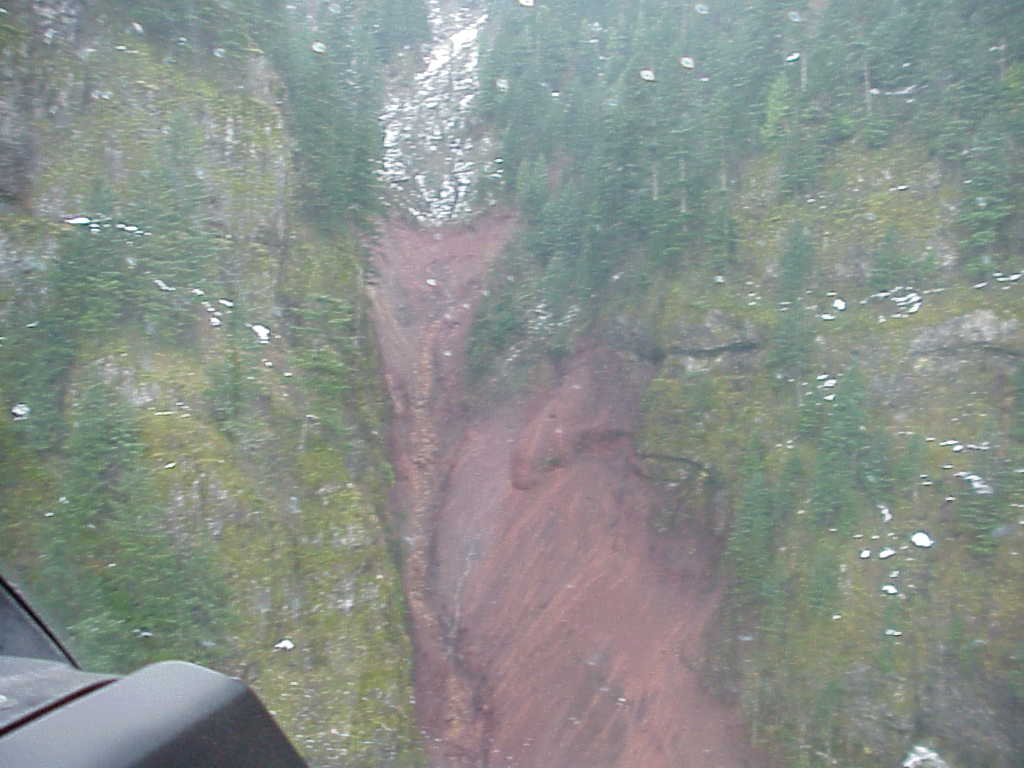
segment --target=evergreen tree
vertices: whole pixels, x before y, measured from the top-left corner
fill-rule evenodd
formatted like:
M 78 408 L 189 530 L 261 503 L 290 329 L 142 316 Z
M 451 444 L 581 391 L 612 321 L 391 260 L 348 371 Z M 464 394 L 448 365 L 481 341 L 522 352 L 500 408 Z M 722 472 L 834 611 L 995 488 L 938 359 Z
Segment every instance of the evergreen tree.
M 780 301 L 796 301 L 801 297 L 813 265 L 813 249 L 806 233 L 802 226 L 795 224 L 789 228 L 779 266 L 779 289 L 778 293 Z
M 1013 380 L 1013 395 L 1014 407 L 1011 413 L 1011 421 L 1010 434 L 1018 441 L 1024 442 L 1024 364 L 1019 364 L 1015 373 Z
M 740 495 L 736 507 L 734 520 L 730 531 L 725 555 L 733 574 L 733 592 L 740 605 L 754 607 L 760 600 L 773 559 L 775 520 L 771 488 L 763 468 L 765 456 L 756 438 L 748 450 L 741 473 Z
M 873 290 L 880 291 L 889 290 L 897 286 L 913 285 L 915 278 L 913 260 L 907 255 L 906 250 L 898 241 L 894 230 L 890 228 L 877 248 L 873 253 L 869 276 L 869 285 Z
M 965 267 L 974 278 L 981 280 L 992 267 L 1001 266 L 1008 249 L 1003 228 L 1015 211 L 1016 196 L 1013 190 L 1012 155 L 1008 145 L 1010 135 L 1004 122 L 993 116 L 984 120 L 979 126 L 973 138 L 974 144 L 965 151 L 964 172 L 971 184 L 964 186 L 968 191 L 961 203 L 960 222 L 966 235 L 963 245 Z
M 117 208 L 128 224 L 149 233 L 141 237 L 131 236 L 127 240 L 129 260 L 122 268 L 128 272 L 131 290 L 128 297 L 134 318 L 142 321 L 147 332 L 169 342 L 179 342 L 192 336 L 196 319 L 189 291 L 213 278 L 212 267 L 226 248 L 224 240 L 217 234 L 210 216 L 206 192 L 195 163 L 201 141 L 194 119 L 184 110 L 179 110 L 170 117 L 166 133 L 161 136 L 157 151 L 160 162 L 136 176 L 124 201 L 118 203 Z
M 202 642 L 215 643 L 224 630 L 226 598 L 222 579 L 199 544 L 175 539 L 162 527 L 156 495 L 138 432 L 128 407 L 109 385 L 94 379 L 84 385 L 74 409 L 62 490 L 67 503 L 59 507 L 43 557 L 49 572 L 42 581 L 48 603 L 61 612 L 59 617 L 69 629 L 73 648 L 90 668 L 127 670 L 163 658 L 206 659 L 209 655 Z

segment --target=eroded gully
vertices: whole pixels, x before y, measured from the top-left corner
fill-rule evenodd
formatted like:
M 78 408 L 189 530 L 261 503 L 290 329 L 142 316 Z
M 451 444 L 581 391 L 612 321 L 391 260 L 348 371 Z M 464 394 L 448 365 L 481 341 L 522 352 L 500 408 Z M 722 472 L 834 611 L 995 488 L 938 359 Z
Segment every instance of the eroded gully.
M 514 766 L 518 768 L 736 768 L 753 765 L 737 715 L 702 689 L 699 676 L 703 631 L 718 599 L 712 576 L 712 550 L 695 530 L 658 538 L 647 521 L 660 493 L 636 471 L 632 445 L 637 403 L 653 370 L 594 341 L 581 343 L 557 376 L 517 397 L 468 408 L 464 385 L 465 343 L 474 309 L 488 299 L 483 282 L 487 271 L 517 228 L 515 214 L 498 209 L 441 223 L 446 190 L 457 190 L 449 212 L 457 212 L 459 179 L 450 180 L 418 208 L 424 215 L 382 222 L 374 255 L 377 277 L 368 289 L 393 414 L 390 445 L 397 478 L 392 500 L 405 548 L 405 588 L 413 626 L 417 712 L 433 766 Z M 435 4 L 435 29 L 449 54 L 459 53 L 445 38 L 483 23 L 479 15 L 446 20 Z M 475 67 L 475 50 L 465 49 L 464 66 Z M 457 128 L 461 117 L 449 109 L 446 119 Z M 450 103 L 468 104 L 464 94 L 451 94 Z M 462 77 L 466 88 L 475 87 L 474 72 Z

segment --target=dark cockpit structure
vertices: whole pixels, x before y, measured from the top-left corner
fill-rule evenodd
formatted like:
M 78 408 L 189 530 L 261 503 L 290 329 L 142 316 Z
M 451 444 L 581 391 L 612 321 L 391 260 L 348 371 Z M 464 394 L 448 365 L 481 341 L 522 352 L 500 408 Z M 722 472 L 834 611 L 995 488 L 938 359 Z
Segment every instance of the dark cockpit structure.
M 255 765 L 264 768 L 303 768 L 305 764 L 253 691 L 238 680 L 186 662 L 160 662 L 125 676 L 89 673 L 80 669 L 58 638 L 40 619 L 14 584 L 0 577 L 0 767 L 13 768 L 220 768 Z

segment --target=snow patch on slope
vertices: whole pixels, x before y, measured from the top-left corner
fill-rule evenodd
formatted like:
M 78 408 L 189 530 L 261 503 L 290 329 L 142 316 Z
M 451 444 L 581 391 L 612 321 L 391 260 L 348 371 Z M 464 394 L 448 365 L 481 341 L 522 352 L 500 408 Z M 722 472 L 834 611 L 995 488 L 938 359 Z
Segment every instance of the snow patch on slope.
M 391 98 L 380 118 L 385 133 L 382 179 L 395 192 L 395 197 L 411 216 L 424 223 L 439 223 L 470 213 L 470 193 L 476 170 L 474 142 L 470 139 L 468 122 L 478 89 L 479 34 L 487 20 L 487 14 L 478 8 L 463 8 L 442 12 L 440 0 L 430 0 L 430 18 L 433 40 L 426 54 L 426 67 L 410 82 L 393 85 Z

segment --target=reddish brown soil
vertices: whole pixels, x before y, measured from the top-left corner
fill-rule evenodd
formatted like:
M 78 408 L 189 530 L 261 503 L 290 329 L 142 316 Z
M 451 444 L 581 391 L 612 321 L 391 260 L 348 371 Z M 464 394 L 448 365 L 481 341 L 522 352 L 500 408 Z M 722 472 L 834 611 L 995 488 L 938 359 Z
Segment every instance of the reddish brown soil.
M 711 580 L 712 550 L 697 531 L 659 540 L 647 521 L 659 493 L 635 472 L 632 445 L 636 403 L 651 370 L 596 344 L 577 350 L 553 385 L 473 413 L 466 410 L 463 390 L 464 344 L 473 307 L 481 300 L 485 271 L 517 226 L 511 214 L 497 213 L 467 224 L 431 230 L 398 223 L 385 224 L 376 257 L 380 278 L 370 291 L 394 414 L 392 453 L 399 480 L 393 499 L 407 546 L 405 583 L 415 631 L 417 710 L 435 766 L 515 766 L 523 768 L 735 768 L 754 765 L 736 714 L 702 690 L 696 668 L 702 653 L 702 632 L 718 598 Z

